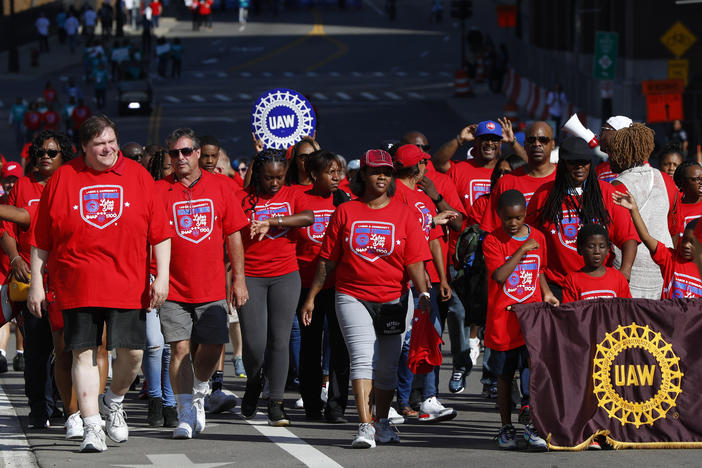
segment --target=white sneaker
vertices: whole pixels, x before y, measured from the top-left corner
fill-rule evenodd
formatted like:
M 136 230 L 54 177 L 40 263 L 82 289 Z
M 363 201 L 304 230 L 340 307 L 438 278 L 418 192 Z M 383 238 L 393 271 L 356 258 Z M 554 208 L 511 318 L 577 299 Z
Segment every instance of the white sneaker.
M 405 418 L 397 412 L 395 408 L 391 406 L 388 413 L 388 418 L 389 422 L 395 425 L 402 424 L 405 422 Z
M 105 434 L 100 425 L 85 425 L 83 439 L 80 447 L 80 451 L 85 453 L 86 452 L 90 453 L 95 452 L 102 452 L 107 450 L 105 439 Z
M 472 362 L 473 366 L 476 366 L 480 353 L 480 339 L 476 337 L 477 338 L 469 338 L 469 346 L 470 348 L 469 355 Z
M 206 424 L 206 415 L 204 407 L 204 396 L 193 395 L 193 411 L 195 414 L 196 421 L 195 426 L 195 432 L 199 433 L 205 430 Z
M 194 406 L 189 408 L 183 409 L 178 409 L 178 426 L 173 430 L 172 438 L 177 439 L 191 439 L 195 430 L 196 420 L 196 414 Z
M 295 408 L 298 409 L 303 409 L 304 407 L 304 403 L 302 398 L 300 398 L 295 401 Z
M 99 412 L 106 420 L 106 430 L 107 436 L 115 442 L 119 443 L 126 442 L 128 439 L 129 430 L 126 421 L 126 414 L 121 403 L 117 409 L 107 406 L 104 401 L 104 395 L 102 394 L 98 396 L 99 404 Z
M 209 394 L 205 399 L 205 407 L 207 408 L 207 412 L 214 413 L 221 413 L 230 410 L 236 406 L 236 397 L 233 395 L 228 395 L 221 390 L 217 390 Z
M 81 417 L 80 412 L 76 412 L 68 417 L 64 425 L 66 431 L 65 438 L 68 440 L 83 439 L 84 435 L 84 430 L 83 421 Z
M 322 387 L 321 392 L 320 398 L 323 403 L 326 404 L 328 399 L 328 386 L 329 384 L 328 383 Z
M 377 443 L 399 443 L 400 441 L 399 437 L 396 431 L 390 424 L 390 420 L 387 418 L 381 418 L 375 425 L 375 439 Z
M 433 423 L 450 420 L 456 417 L 457 414 L 455 410 L 451 408 L 447 408 L 442 405 L 436 397 L 431 397 L 421 403 L 418 419 L 419 423 Z
M 359 426 L 356 438 L 352 441 L 352 448 L 373 448 L 376 446 L 375 437 L 375 430 L 371 423 L 360 423 Z

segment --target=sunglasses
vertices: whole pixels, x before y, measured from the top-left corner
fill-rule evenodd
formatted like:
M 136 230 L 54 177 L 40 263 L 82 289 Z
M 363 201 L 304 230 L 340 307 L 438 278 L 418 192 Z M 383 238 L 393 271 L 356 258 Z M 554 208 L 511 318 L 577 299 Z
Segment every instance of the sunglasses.
M 425 145 L 418 144 L 414 146 L 416 146 L 422 150 L 422 151 L 427 152 L 429 151 L 431 147 L 427 144 L 428 145 Z
M 48 149 L 50 150 L 40 150 L 42 149 L 38 150 L 37 157 L 40 158 L 45 155 L 47 155 L 52 159 L 56 158 L 61 152 L 60 150 Z
M 194 148 L 190 147 L 183 147 L 185 148 L 173 149 L 169 150 L 168 153 L 172 158 L 176 158 L 181 154 L 186 157 L 188 157 L 194 152 Z
M 552 137 L 542 136 L 530 136 L 525 139 L 526 143 L 532 145 L 536 143 L 537 141 L 543 145 L 545 145 L 552 141 Z
M 248 167 L 241 167 L 237 169 L 237 171 L 242 172 L 246 172 L 248 169 Z

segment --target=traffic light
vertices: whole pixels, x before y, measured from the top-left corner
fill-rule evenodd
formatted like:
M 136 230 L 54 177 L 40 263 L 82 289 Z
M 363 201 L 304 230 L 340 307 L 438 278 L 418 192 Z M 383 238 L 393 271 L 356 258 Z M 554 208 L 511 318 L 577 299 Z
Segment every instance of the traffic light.
M 460 19 L 464 19 L 468 18 L 472 16 L 472 0 L 451 0 L 451 8 L 450 13 L 451 17 Z

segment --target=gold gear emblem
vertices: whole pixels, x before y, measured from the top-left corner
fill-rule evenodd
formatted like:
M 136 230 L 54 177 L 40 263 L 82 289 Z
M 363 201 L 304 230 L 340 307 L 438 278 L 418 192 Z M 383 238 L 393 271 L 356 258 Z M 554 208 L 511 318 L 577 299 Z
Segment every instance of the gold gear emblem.
M 628 326 L 620 326 L 611 333 L 607 333 L 603 341 L 597 345 L 596 353 L 593 363 L 593 375 L 594 393 L 598 400 L 598 406 L 604 409 L 610 418 L 614 418 L 620 421 L 622 425 L 633 424 L 637 428 L 644 424 L 653 425 L 654 421 L 665 417 L 668 411 L 676 405 L 676 400 L 681 392 L 681 382 L 683 375 L 679 367 L 679 359 L 673 351 L 672 346 L 661 338 L 660 332 L 653 332 L 648 325 L 642 327 L 634 323 Z M 660 386 L 654 396 L 644 402 L 632 402 L 621 397 L 613 387 L 611 380 L 611 369 L 615 358 L 623 351 L 631 348 L 640 348 L 649 353 L 656 361 L 660 369 L 661 379 Z

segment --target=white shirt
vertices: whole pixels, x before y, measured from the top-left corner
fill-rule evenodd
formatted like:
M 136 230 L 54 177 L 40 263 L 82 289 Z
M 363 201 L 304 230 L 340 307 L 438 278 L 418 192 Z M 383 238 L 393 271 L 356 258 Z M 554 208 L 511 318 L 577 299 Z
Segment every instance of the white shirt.
M 49 32 L 50 21 L 45 17 L 41 17 L 36 20 L 35 25 L 37 30 L 40 35 L 44 36 L 48 36 Z
M 76 35 L 79 28 L 79 22 L 78 20 L 75 16 L 67 17 L 64 27 L 65 30 L 68 35 Z

